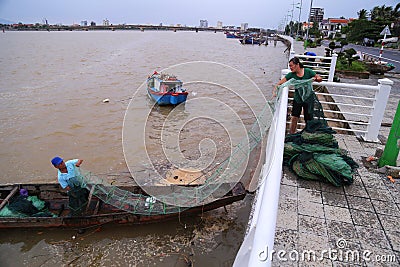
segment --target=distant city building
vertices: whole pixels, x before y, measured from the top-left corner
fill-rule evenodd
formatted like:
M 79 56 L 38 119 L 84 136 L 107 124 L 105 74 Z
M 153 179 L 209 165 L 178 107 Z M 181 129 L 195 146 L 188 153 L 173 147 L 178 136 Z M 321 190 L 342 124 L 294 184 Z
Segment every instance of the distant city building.
M 322 22 L 324 15 L 324 9 L 322 8 L 311 8 L 310 12 L 310 16 L 309 18 L 311 22 L 315 22 L 319 23 Z
M 218 20 L 216 28 L 218 29 L 222 29 L 223 28 L 223 24 L 220 20 L 219 22 Z
M 200 28 L 208 28 L 208 20 L 200 20 Z
M 311 21 L 309 25 L 307 22 L 303 22 L 302 26 L 302 30 L 304 33 L 307 29 L 308 28 L 312 28 L 314 23 L 312 22 Z
M 241 23 L 240 31 L 241 30 L 242 31 L 246 31 L 248 28 L 248 23 Z
M 103 26 L 109 26 L 110 24 L 108 19 L 104 19 L 103 22 Z
M 92 26 L 96 26 L 96 23 L 93 21 L 91 21 L 90 25 Z
M 81 26 L 87 26 L 88 24 L 86 20 L 85 21 L 81 21 L 80 27 Z

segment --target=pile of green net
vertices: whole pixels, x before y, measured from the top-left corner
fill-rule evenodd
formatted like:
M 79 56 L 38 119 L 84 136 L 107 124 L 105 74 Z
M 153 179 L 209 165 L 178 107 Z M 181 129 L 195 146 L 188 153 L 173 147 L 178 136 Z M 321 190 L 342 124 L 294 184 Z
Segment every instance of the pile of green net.
M 45 201 L 41 200 L 36 196 L 32 196 L 24 197 L 19 195 L 11 199 L 9 204 L 4 207 L 4 208 L 0 210 L 0 217 L 16 217 L 20 218 L 27 217 L 56 217 L 56 215 L 52 214 L 48 209 Z
M 353 183 L 353 174 L 359 166 L 348 154 L 345 150 L 339 149 L 338 144 L 333 134 L 337 133 L 328 126 L 323 113 L 323 108 L 312 89 L 311 80 L 291 80 L 282 85 L 285 86 L 292 86 L 299 91 L 297 102 L 307 102 L 312 109 L 308 111 L 313 115 L 314 119 L 307 122 L 306 126 L 300 133 L 290 134 L 285 138 L 284 153 L 284 164 L 288 166 L 300 178 L 330 183 L 337 186 L 349 185 Z

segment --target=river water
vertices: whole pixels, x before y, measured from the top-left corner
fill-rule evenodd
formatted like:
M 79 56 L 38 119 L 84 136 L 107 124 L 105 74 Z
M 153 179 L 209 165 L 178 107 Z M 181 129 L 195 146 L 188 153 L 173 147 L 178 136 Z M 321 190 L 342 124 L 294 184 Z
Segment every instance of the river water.
M 105 31 L 73 32 L 7 32 L 0 35 L 0 139 L 0 183 L 56 182 L 56 171 L 50 163 L 51 158 L 57 155 L 67 158 L 84 158 L 83 168 L 121 184 L 133 182 L 129 170 L 139 173 L 147 170 L 148 163 L 141 161 L 146 155 L 152 163 L 159 161 L 162 165 L 180 158 L 176 165 L 193 163 L 210 166 L 217 164 L 230 153 L 233 144 L 252 123 L 271 94 L 273 86 L 278 80 L 286 61 L 284 44 L 262 46 L 242 45 L 235 39 L 228 39 L 221 33 L 206 32 Z M 56 264 L 80 266 L 184 266 L 189 259 L 197 266 L 230 266 L 242 241 L 253 196 L 248 196 L 245 200 L 227 207 L 227 213 L 222 209 L 209 212 L 199 217 L 153 225 L 92 228 L 79 236 L 75 230 L 15 231 L 0 231 L 0 266 L 50 266 Z M 168 117 L 170 110 L 157 107 L 148 99 L 143 82 L 156 70 L 176 74 L 184 81 L 189 93 L 188 101 L 172 119 Z M 177 145 L 168 143 L 171 137 L 162 133 L 172 125 L 180 131 L 180 156 L 172 156 Z

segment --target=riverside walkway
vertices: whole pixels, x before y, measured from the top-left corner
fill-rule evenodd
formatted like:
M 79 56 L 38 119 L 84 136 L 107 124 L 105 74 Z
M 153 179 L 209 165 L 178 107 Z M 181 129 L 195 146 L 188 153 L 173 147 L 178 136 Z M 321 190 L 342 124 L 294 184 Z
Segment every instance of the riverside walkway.
M 352 185 L 338 188 L 331 185 L 312 181 L 301 180 L 292 174 L 288 169 L 284 168 L 281 183 L 278 213 L 275 236 L 274 247 L 275 252 L 272 257 L 272 266 L 400 266 L 400 182 L 398 178 L 394 184 L 384 175 L 372 172 L 365 168 L 361 161 L 362 157 L 373 156 L 377 148 L 384 148 L 384 143 L 375 143 L 361 142 L 353 135 L 335 134 L 340 147 L 347 150 L 360 167 Z M 400 81 L 398 77 L 389 77 L 394 83 L 386 108 L 383 124 L 391 124 L 400 98 Z M 345 82 L 368 84 L 375 84 L 383 76 L 371 76 L 369 80 L 361 80 L 341 79 Z M 391 127 L 381 126 L 380 135 L 387 139 Z M 324 51 L 322 47 L 307 50 L 312 51 L 319 55 L 323 55 Z M 299 42 L 295 42 L 295 49 L 299 53 L 304 50 Z
M 400 98 L 400 82 L 398 74 L 390 74 L 390 80 L 380 76 L 372 76 L 367 80 L 341 78 L 341 83 L 321 82 L 322 87 L 326 84 L 335 104 L 341 106 L 340 113 L 344 116 L 339 120 L 347 122 L 352 126 L 346 130 L 349 134 L 334 134 L 341 148 L 347 150 L 349 154 L 360 166 L 354 177 L 354 182 L 351 186 L 337 187 L 329 184 L 299 179 L 286 168 L 282 168 L 282 156 L 287 116 L 288 87 L 282 88 L 275 104 L 274 118 L 269 132 L 266 150 L 266 159 L 259 182 L 259 187 L 253 204 L 246 235 L 235 259 L 234 266 L 383 266 L 400 266 L 400 231 L 398 223 L 400 219 L 400 181 L 390 182 L 386 176 L 366 169 L 361 162 L 363 157 L 374 156 L 377 148 L 384 148 L 385 139 L 387 139 Z M 294 49 L 290 50 L 291 55 L 305 53 L 300 42 L 294 42 Z M 307 50 L 314 52 L 319 56 L 324 54 L 324 46 Z M 363 140 L 373 140 L 377 142 L 361 142 L 352 132 L 363 135 Z M 368 116 L 367 121 L 360 121 L 353 116 Z M 371 114 L 352 110 L 356 109 L 372 110 Z M 336 88 L 346 89 L 341 93 L 335 93 Z M 364 101 L 372 101 L 372 106 L 364 105 Z M 360 131 L 360 125 L 368 125 L 364 131 Z M 328 107 L 325 112 L 333 112 L 332 108 Z M 337 119 L 327 118 L 328 121 L 338 121 Z M 331 67 L 328 81 L 332 78 Z M 336 126 L 341 132 L 344 128 Z M 343 94 L 349 95 L 347 99 Z M 386 105 L 385 111 L 381 109 Z

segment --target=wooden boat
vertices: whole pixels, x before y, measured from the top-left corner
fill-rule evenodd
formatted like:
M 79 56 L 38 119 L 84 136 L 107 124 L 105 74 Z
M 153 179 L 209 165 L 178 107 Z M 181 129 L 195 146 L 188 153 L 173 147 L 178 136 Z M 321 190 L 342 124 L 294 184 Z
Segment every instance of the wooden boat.
M 158 105 L 176 105 L 185 102 L 189 93 L 183 88 L 183 84 L 181 80 L 178 80 L 176 76 L 165 74 L 161 74 L 154 72 L 147 80 L 147 91 L 150 98 L 154 100 Z
M 181 208 L 174 206 L 170 206 L 154 200 L 150 202 L 156 205 L 163 205 L 163 211 L 178 211 L 176 212 L 167 212 L 163 213 L 157 212 L 156 208 L 149 210 L 148 214 L 137 214 L 123 210 L 110 204 L 111 202 L 105 203 L 90 193 L 95 186 L 87 185 L 85 190 L 91 189 L 86 206 L 81 216 L 70 216 L 71 211 L 68 206 L 68 197 L 66 192 L 57 184 L 15 184 L 4 185 L 0 186 L 0 210 L 4 207 L 15 197 L 19 195 L 19 191 L 22 187 L 27 190 L 30 196 L 37 196 L 39 199 L 48 203 L 48 210 L 54 217 L 35 217 L 31 216 L 23 217 L 0 217 L 0 228 L 46 228 L 59 227 L 66 228 L 68 227 L 80 229 L 87 227 L 106 224 L 106 223 L 127 224 L 139 224 L 154 223 L 162 221 L 176 219 L 186 216 L 191 216 L 231 204 L 244 198 L 246 194 L 245 188 L 241 183 L 237 183 L 228 193 L 205 205 L 187 208 Z M 125 186 L 117 188 L 143 196 L 147 194 L 138 186 Z M 138 204 L 148 208 L 150 195 L 146 198 L 141 200 L 143 203 Z M 230 186 L 224 184 L 220 186 Z

